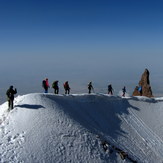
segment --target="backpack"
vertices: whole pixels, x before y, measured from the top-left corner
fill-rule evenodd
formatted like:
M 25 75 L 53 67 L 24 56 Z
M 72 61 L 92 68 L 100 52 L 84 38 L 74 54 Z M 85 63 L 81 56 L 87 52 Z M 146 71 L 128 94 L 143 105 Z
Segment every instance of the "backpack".
M 55 88 L 57 85 L 57 81 L 55 81 L 54 83 L 53 81 L 52 88 Z
M 64 86 L 65 89 L 69 89 L 69 85 L 68 82 L 65 82 L 63 86 Z
M 67 87 L 67 83 L 64 83 L 63 85 L 66 90 Z
M 92 88 L 92 84 L 90 82 L 88 85 L 88 89 L 91 89 Z
M 42 86 L 45 87 L 46 87 L 46 81 L 44 79 L 42 82 Z
M 110 85 L 108 85 L 108 90 L 111 91 L 112 90 L 112 86 Z

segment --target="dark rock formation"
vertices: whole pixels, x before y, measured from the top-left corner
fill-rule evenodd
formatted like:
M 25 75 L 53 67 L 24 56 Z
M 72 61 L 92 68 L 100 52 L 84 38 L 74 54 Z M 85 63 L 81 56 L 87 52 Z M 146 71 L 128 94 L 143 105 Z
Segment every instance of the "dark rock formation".
M 152 92 L 151 86 L 150 85 L 149 74 L 150 74 L 148 70 L 149 69 L 145 69 L 144 73 L 143 73 L 140 81 L 139 82 L 139 86 L 136 86 L 136 87 L 133 93 L 133 96 L 142 96 L 153 97 Z

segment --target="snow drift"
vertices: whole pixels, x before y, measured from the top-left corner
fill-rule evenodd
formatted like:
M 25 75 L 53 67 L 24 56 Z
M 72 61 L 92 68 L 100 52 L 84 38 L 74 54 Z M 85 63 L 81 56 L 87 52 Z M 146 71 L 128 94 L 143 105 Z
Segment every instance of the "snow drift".
M 7 110 L 7 102 L 0 106 L 0 162 L 51 162 L 60 163 L 64 162 L 83 163 L 90 162 L 94 163 L 117 162 L 153 162 L 162 163 L 163 161 L 163 98 L 150 99 L 145 97 L 137 97 L 125 98 L 110 96 L 102 94 L 94 94 L 90 95 L 86 94 L 64 96 L 66 95 L 40 94 L 27 94 L 29 95 L 19 96 L 15 99 L 15 109 L 9 112 Z M 119 151 L 120 149 L 128 155 L 123 161 Z

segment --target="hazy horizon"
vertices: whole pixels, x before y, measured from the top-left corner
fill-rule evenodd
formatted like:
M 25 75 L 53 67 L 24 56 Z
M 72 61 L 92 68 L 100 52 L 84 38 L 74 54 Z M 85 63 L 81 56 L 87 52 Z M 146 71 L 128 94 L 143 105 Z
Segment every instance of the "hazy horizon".
M 117 90 L 125 85 L 131 93 L 137 83 L 138 83 L 145 68 L 148 68 L 151 74 L 151 85 L 154 94 L 163 95 L 162 82 L 163 77 L 162 72 L 163 66 L 162 62 L 163 54 L 162 44 L 163 40 L 163 24 L 162 20 L 163 14 L 163 1 L 142 1 L 138 0 L 136 1 L 126 0 L 122 1 L 118 0 L 112 1 L 105 0 L 101 1 L 99 0 L 91 1 L 81 0 L 77 1 L 73 0 L 68 1 L 64 0 L 33 1 L 27 0 L 22 1 L 20 0 L 6 0 L 0 2 L 0 52 L 1 56 L 0 65 L 0 77 L 1 91 L 0 96 L 4 96 L 6 89 L 11 85 L 17 87 L 20 93 L 26 92 L 41 91 L 41 83 L 44 78 L 48 77 L 50 81 L 57 80 L 61 81 L 60 86 L 65 80 L 69 80 L 76 89 L 84 89 L 84 87 L 89 81 L 93 81 L 98 90 L 106 88 L 108 83 L 112 83 L 116 90 Z

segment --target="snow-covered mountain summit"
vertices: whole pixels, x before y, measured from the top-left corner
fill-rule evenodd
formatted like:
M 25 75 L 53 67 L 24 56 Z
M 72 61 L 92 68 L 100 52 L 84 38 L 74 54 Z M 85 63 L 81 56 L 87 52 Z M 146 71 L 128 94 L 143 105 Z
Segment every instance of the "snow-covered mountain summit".
M 125 98 L 110 96 L 102 94 L 91 94 L 93 95 L 83 94 L 69 95 L 37 94 L 38 93 L 19 96 L 15 99 L 15 109 L 9 112 L 7 110 L 7 103 L 2 104 L 0 107 L 0 162 L 49 162 L 61 163 L 66 162 L 79 163 L 122 162 L 152 162 L 163 163 L 163 99 L 159 98 L 151 99 L 143 97 L 137 97 Z

